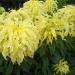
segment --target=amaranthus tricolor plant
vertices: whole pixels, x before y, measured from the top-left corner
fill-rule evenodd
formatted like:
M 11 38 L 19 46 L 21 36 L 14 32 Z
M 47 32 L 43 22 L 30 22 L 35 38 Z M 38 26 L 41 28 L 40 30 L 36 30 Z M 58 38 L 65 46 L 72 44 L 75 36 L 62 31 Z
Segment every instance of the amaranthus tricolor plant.
M 60 35 L 63 40 L 65 36 L 70 35 L 74 36 L 75 34 L 75 30 L 74 32 L 75 27 L 74 23 L 75 17 L 75 13 L 74 15 L 75 10 L 75 6 L 66 6 L 62 8 L 63 9 L 56 10 L 58 9 L 57 5 L 57 1 L 55 0 L 37 1 L 39 0 L 30 0 L 25 3 L 24 3 L 23 7 L 18 10 L 12 10 L 8 13 L 7 14 L 3 13 L 4 14 L 0 15 L 0 51 L 5 59 L 7 59 L 7 57 L 10 57 L 12 62 L 14 63 L 17 62 L 18 64 L 22 63 L 22 62 L 25 57 L 26 56 L 33 57 L 34 53 L 37 49 L 39 46 L 40 42 L 44 42 L 42 41 L 47 40 L 47 43 L 52 43 L 53 39 L 57 40 L 57 36 Z M 57 10 L 57 13 L 56 11 Z

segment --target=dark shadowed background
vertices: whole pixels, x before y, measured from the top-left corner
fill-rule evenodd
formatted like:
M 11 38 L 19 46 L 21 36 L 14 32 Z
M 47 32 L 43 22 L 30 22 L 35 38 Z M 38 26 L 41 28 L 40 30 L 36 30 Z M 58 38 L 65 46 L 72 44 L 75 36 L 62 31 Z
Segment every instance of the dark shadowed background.
M 22 7 L 23 3 L 29 0 L 0 0 L 0 5 L 4 7 L 6 10 L 11 9 L 17 9 L 21 7 Z M 75 0 L 56 0 L 60 3 L 58 3 L 60 7 L 63 5 L 65 5 L 65 3 L 70 4 L 75 4 Z

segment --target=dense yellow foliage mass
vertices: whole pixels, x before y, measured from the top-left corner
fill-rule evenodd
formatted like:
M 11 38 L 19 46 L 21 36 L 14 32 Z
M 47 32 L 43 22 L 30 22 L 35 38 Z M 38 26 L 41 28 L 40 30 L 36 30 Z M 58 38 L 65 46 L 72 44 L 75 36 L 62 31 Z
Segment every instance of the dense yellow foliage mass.
M 34 53 L 36 50 L 38 46 L 39 42 L 40 36 L 36 27 L 35 26 L 28 23 L 26 23 L 24 22 L 26 21 L 22 22 L 17 23 L 19 22 L 14 22 L 9 19 L 8 19 L 4 22 L 8 22 L 5 24 L 0 26 L 0 53 L 1 51 L 5 59 L 6 59 L 7 56 L 10 57 L 13 63 L 18 62 L 19 65 L 23 60 L 24 58 L 24 56 L 28 56 L 33 57 Z
M 42 37 L 43 35 L 43 38 L 47 39 L 48 42 L 52 42 L 53 38 L 56 39 L 57 39 L 57 37 L 58 35 L 62 37 L 63 41 L 65 38 L 65 36 L 71 35 L 69 36 L 75 36 L 75 6 L 70 5 L 66 5 L 68 6 L 64 6 L 61 10 L 60 8 L 56 13 L 55 12 L 52 18 L 48 18 L 47 21 L 46 25 L 45 23 L 44 31 Z
M 75 36 L 75 6 L 69 5 L 68 5 L 63 8 L 58 10 L 56 14 L 55 12 L 53 19 L 52 20 L 54 24 L 56 29 L 57 35 L 59 35 L 63 38 L 68 35 Z

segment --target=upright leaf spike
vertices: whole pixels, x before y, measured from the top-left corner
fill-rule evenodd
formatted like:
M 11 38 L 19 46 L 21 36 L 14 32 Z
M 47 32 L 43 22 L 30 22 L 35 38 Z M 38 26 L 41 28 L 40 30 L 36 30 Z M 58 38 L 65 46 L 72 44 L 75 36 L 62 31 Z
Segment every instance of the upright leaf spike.
M 56 9 L 57 11 L 57 1 L 55 0 L 46 0 L 44 4 L 45 11 L 53 13 Z

